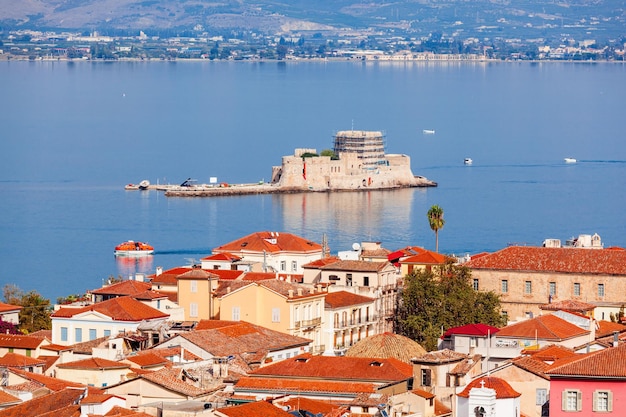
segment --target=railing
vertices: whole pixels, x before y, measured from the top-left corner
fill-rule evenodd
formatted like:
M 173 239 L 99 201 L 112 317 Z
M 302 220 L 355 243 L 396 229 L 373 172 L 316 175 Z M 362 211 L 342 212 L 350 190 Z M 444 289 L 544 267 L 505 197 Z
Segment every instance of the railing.
M 333 322 L 333 329 L 343 329 L 351 327 L 356 327 L 365 325 L 369 325 L 378 322 L 379 317 L 375 315 L 359 320 L 358 319 L 352 320 L 348 320 L 344 321 L 342 320 L 338 322 Z
M 303 320 L 300 322 L 302 327 L 306 327 L 317 326 L 321 324 L 321 319 L 320 317 L 309 320 Z
M 316 345 L 311 348 L 311 353 L 314 354 L 319 354 L 324 352 L 325 350 L 325 345 Z

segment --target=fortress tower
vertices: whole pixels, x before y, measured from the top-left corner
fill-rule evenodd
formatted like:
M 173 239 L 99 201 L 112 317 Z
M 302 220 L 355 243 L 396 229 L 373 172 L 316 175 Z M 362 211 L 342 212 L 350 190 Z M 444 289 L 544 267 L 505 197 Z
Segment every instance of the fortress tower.
M 352 130 L 348 131 L 340 131 L 335 134 L 334 153 L 339 156 L 343 153 L 347 153 L 356 154 L 361 163 L 361 167 L 366 170 L 374 170 L 380 166 L 389 164 L 385 156 L 384 141 L 384 136 L 382 132 L 378 131 L 357 131 Z

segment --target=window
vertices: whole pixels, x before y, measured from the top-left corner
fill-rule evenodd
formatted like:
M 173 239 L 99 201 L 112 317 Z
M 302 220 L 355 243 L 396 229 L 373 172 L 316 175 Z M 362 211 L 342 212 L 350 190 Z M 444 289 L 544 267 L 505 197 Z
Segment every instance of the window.
M 604 284 L 598 284 L 598 297 L 604 297 L 605 293 L 605 291 Z
M 198 304 L 196 303 L 190 303 L 190 307 L 189 312 L 190 317 L 198 317 Z
M 66 327 L 61 327 L 61 341 L 67 342 L 68 340 L 68 328 Z
M 346 286 L 352 286 L 352 275 L 351 273 L 347 273 L 346 276 Z
M 364 276 L 363 279 L 363 286 L 369 286 L 369 278 L 368 276 Z
M 565 390 L 562 394 L 562 411 L 582 411 L 582 396 L 580 390 Z
M 479 289 L 479 280 L 476 278 L 474 278 L 473 281 L 473 289 L 476 291 L 480 290 Z
M 580 283 L 574 283 L 574 291 L 573 289 L 574 296 L 580 296 L 581 294 Z
M 525 281 L 525 286 L 524 293 L 527 294 L 532 294 L 532 282 L 530 281 Z
M 82 328 L 76 328 L 75 331 L 75 343 L 82 342 Z
M 504 293 L 508 293 L 508 280 L 502 280 L 501 283 L 501 292 Z
M 536 391 L 536 405 L 541 406 L 547 401 L 547 389 L 543 388 L 537 388 Z
M 285 272 L 286 270 L 286 261 L 281 261 L 280 264 L 280 271 L 281 271 Z
M 425 387 L 427 387 L 431 386 L 431 370 L 429 369 L 421 369 L 421 385 Z
M 297 270 L 297 261 L 292 261 L 291 266 L 291 268 L 292 272 L 296 272 Z
M 89 329 L 89 340 L 95 340 L 97 337 L 97 330 L 95 329 Z
M 549 282 L 549 295 L 552 296 L 556 296 L 556 282 Z
M 272 322 L 276 323 L 280 322 L 280 308 L 272 308 Z
M 190 282 L 190 292 L 193 293 L 197 293 L 197 281 L 193 280 L 191 281 Z
M 593 412 L 608 412 L 613 411 L 612 408 L 613 397 L 611 391 L 595 390 L 593 396 Z
M 236 306 L 234 307 L 232 307 L 232 320 L 235 321 L 239 321 L 240 319 L 240 307 Z
M 30 349 L 26 349 L 25 354 L 25 356 L 30 357 L 31 357 L 32 353 L 32 350 Z
M 104 336 L 106 337 L 110 337 L 111 333 L 111 330 L 107 329 L 105 330 L 104 331 Z

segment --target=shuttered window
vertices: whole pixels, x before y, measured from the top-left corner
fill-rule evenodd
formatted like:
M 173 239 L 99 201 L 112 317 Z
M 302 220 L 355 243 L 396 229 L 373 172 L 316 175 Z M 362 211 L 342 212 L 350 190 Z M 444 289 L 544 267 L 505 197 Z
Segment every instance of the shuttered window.
M 613 396 L 611 391 L 603 390 L 595 390 L 593 397 L 593 412 L 608 412 L 612 411 Z
M 562 411 L 582 411 L 582 396 L 580 390 L 564 390 L 562 394 Z

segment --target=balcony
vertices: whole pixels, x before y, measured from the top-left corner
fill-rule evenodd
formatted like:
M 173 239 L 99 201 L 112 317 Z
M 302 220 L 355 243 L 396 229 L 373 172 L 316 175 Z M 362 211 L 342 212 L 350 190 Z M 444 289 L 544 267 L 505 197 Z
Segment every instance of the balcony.
M 302 320 L 300 323 L 301 327 L 315 327 L 320 325 L 321 323 L 321 319 L 320 317 L 309 320 Z
M 325 350 L 325 345 L 314 345 L 316 346 L 312 346 L 310 353 L 315 354 L 322 354 Z

